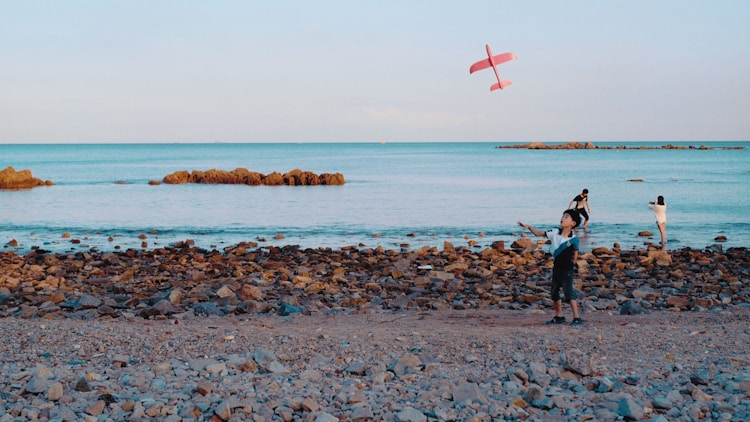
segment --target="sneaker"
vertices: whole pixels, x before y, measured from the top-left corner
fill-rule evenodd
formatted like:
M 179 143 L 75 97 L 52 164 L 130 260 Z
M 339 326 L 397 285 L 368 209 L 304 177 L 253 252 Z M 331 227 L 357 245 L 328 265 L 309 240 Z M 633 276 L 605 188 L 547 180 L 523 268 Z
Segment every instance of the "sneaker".
M 578 326 L 583 325 L 584 321 L 580 318 L 574 318 L 570 324 L 572 326 Z
M 562 324 L 566 322 L 566 318 L 563 316 L 556 316 L 551 320 L 546 322 L 546 324 Z

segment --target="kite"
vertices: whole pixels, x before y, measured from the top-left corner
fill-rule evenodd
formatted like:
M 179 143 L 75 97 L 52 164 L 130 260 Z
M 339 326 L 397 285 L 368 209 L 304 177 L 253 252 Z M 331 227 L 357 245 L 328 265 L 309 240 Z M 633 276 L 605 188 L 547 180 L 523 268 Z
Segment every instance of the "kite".
M 512 84 L 510 80 L 502 80 L 499 74 L 496 66 L 517 59 L 516 54 L 509 52 L 500 54 L 493 56 L 490 46 L 487 43 L 486 48 L 488 59 L 481 60 L 473 64 L 470 68 L 470 74 L 471 74 L 477 71 L 492 67 L 499 83 L 491 85 L 490 90 L 491 91 L 504 88 Z

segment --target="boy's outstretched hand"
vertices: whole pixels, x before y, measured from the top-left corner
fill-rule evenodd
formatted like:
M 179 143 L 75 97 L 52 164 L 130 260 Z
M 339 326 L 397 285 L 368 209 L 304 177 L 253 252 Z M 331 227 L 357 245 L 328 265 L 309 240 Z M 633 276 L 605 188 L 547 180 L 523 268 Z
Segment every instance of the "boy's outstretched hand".
M 541 232 L 536 229 L 532 226 L 524 223 L 520 221 L 518 221 L 518 225 L 524 228 L 524 229 L 528 229 L 530 232 L 536 236 L 543 236 L 546 234 L 543 232 Z

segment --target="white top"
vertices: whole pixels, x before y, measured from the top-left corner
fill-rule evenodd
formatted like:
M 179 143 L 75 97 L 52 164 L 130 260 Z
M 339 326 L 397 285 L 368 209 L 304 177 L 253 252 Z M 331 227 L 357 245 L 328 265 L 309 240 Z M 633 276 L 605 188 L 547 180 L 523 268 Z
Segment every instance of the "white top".
M 560 229 L 554 229 L 545 232 L 546 237 L 550 240 L 549 253 L 556 257 L 559 254 L 566 248 L 572 246 L 574 247 L 574 250 L 579 250 L 579 240 L 571 230 L 570 237 L 566 237 L 560 233 Z
M 666 204 L 662 205 L 656 204 L 649 204 L 649 207 L 654 211 L 657 224 L 658 223 L 666 223 L 667 221 L 666 215 L 666 211 L 667 207 Z

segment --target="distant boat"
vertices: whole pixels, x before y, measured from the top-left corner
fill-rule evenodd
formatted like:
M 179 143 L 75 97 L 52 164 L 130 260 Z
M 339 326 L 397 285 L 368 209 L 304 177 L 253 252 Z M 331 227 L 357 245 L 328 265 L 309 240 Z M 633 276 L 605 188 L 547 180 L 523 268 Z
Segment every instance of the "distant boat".
M 387 142 L 385 140 L 381 139 L 379 143 L 381 144 L 385 144 Z

